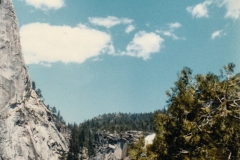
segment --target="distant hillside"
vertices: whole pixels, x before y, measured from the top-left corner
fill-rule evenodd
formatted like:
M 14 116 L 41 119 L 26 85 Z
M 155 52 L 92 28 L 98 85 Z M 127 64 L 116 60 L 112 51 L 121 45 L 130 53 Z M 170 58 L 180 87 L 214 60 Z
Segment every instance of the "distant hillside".
M 153 117 L 154 113 L 142 113 L 136 114 L 138 113 L 133 114 L 127 113 L 111 113 L 109 114 L 104 114 L 82 123 L 80 126 L 88 126 L 94 131 L 100 130 L 104 130 L 112 132 L 116 131 L 119 132 L 133 130 L 149 131 L 153 131 Z
M 152 113 L 136 113 L 132 114 L 128 113 L 113 113 L 100 115 L 84 122 L 78 125 L 76 124 L 69 124 L 68 126 L 69 128 L 72 132 L 69 151 L 72 155 L 76 155 L 79 153 L 74 153 L 72 152 L 77 152 L 82 149 L 81 148 L 85 147 L 88 148 L 88 154 L 90 157 L 94 155 L 95 155 L 94 144 L 95 135 L 99 130 L 104 131 L 111 133 L 117 132 L 118 133 L 133 130 L 148 132 L 153 132 L 154 126 L 153 127 L 154 121 L 154 113 L 150 112 Z M 161 111 L 156 111 L 159 112 Z

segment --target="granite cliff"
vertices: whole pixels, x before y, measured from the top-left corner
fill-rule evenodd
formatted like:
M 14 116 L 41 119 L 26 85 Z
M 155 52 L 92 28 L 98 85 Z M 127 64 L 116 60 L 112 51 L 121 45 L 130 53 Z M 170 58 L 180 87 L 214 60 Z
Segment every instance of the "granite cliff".
M 141 137 L 145 136 L 145 145 L 150 144 L 152 144 L 152 142 L 155 136 L 155 134 L 147 132 L 139 131 L 129 131 L 118 133 L 117 132 L 111 133 L 107 131 L 102 131 L 98 130 L 94 137 L 94 147 L 95 153 L 96 155 L 94 157 L 90 158 L 85 154 L 86 150 L 86 148 L 84 148 L 80 157 L 83 159 L 88 160 L 129 160 L 131 159 L 128 154 L 128 149 L 129 145 L 134 144 L 139 141 Z
M 112 134 L 104 131 L 98 131 L 95 135 L 95 143 L 94 141 L 96 156 L 91 160 L 127 160 L 129 159 L 127 151 L 128 149 L 128 144 L 131 144 L 137 142 L 143 134 L 143 132 L 139 131 L 131 131 L 123 132 L 119 134 L 115 132 L 115 133 Z
M 56 121 L 52 113 L 39 98 L 31 86 L 31 82 L 24 60 L 21 50 L 20 39 L 17 19 L 13 7 L 12 0 L 0 0 L 0 160 L 27 160 L 25 159 L 33 160 L 57 160 L 61 153 L 68 151 L 68 140 L 64 137 L 68 134 L 64 126 L 60 129 L 56 127 Z

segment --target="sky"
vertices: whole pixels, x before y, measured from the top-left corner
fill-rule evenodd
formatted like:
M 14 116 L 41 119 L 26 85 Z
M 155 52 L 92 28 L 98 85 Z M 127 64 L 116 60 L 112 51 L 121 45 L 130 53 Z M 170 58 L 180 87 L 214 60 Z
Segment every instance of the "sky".
M 236 64 L 235 72 L 240 72 L 240 0 L 186 0 L 182 1 L 170 0 L 153 0 L 149 1 L 143 0 L 57 0 L 13 0 L 16 13 L 18 18 L 21 38 L 22 49 L 31 79 L 36 82 L 36 87 L 41 89 L 45 104 L 56 107 L 67 123 L 79 123 L 105 113 L 136 113 L 153 112 L 166 106 L 167 97 L 164 92 L 171 89 L 177 79 L 177 73 L 181 71 L 184 66 L 192 69 L 194 74 L 204 74 L 211 72 L 218 74 L 222 66 L 231 62 Z

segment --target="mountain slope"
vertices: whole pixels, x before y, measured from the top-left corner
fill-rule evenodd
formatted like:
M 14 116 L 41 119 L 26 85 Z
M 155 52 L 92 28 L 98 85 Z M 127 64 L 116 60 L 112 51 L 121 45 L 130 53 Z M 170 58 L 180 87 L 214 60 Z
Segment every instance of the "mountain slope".
M 146 136 L 154 132 L 153 129 L 153 125 L 154 113 L 142 113 L 136 114 L 138 113 L 133 114 L 127 113 L 112 113 L 108 114 L 100 115 L 91 119 L 86 121 L 78 125 L 74 124 L 68 126 L 72 133 L 70 141 L 69 154 L 75 157 L 79 157 L 79 154 L 86 158 L 86 153 L 90 157 L 96 159 L 103 159 L 107 157 L 110 159 L 115 159 L 112 157 L 126 157 L 127 153 L 127 145 L 137 141 L 140 137 L 144 135 Z M 163 112 L 161 111 L 155 111 L 158 112 Z M 87 152 L 85 151 L 87 147 Z M 78 152 L 81 151 L 81 153 Z

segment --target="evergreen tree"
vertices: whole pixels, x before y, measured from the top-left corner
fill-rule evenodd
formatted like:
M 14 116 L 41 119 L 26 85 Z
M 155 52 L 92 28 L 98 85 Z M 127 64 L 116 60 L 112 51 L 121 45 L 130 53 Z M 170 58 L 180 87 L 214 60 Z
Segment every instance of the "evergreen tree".
M 147 155 L 147 149 L 146 151 L 144 137 L 141 137 L 139 141 L 135 144 L 129 145 L 128 152 L 128 153 L 130 156 L 132 160 L 147 160 L 146 153 Z
M 61 114 L 60 116 L 60 111 L 58 111 L 57 113 L 57 117 L 60 121 L 60 118 Z
M 174 159 L 185 160 L 197 160 L 202 159 L 217 160 L 240 159 L 240 101 L 240 74 L 233 74 L 234 64 L 231 63 L 224 67 L 224 72 L 219 76 L 209 73 L 205 76 L 199 74 L 194 77 L 192 75 L 192 71 L 188 68 L 184 68 L 179 75 L 178 79 L 175 83 L 175 87 L 171 88 L 172 92 L 166 92 L 169 97 L 168 104 L 168 110 L 164 113 L 157 113 L 155 116 L 155 124 L 156 136 L 153 145 L 149 148 L 159 160 L 170 160 Z
M 71 136 L 69 150 L 67 160 L 78 160 L 79 158 L 79 153 L 80 149 L 79 142 L 79 138 L 78 127 L 75 123 L 73 126 L 73 128 L 71 132 Z
M 57 111 L 55 105 L 52 109 L 53 114 L 56 114 Z
M 39 98 L 43 98 L 42 94 L 40 89 L 37 89 L 36 91 L 36 95 L 37 94 Z
M 93 138 L 89 130 L 89 134 L 88 145 L 89 145 L 88 150 L 89 157 L 91 157 L 95 155 L 95 153 L 93 143 Z
M 34 81 L 32 81 L 32 89 L 35 90 L 36 90 L 36 85 Z

